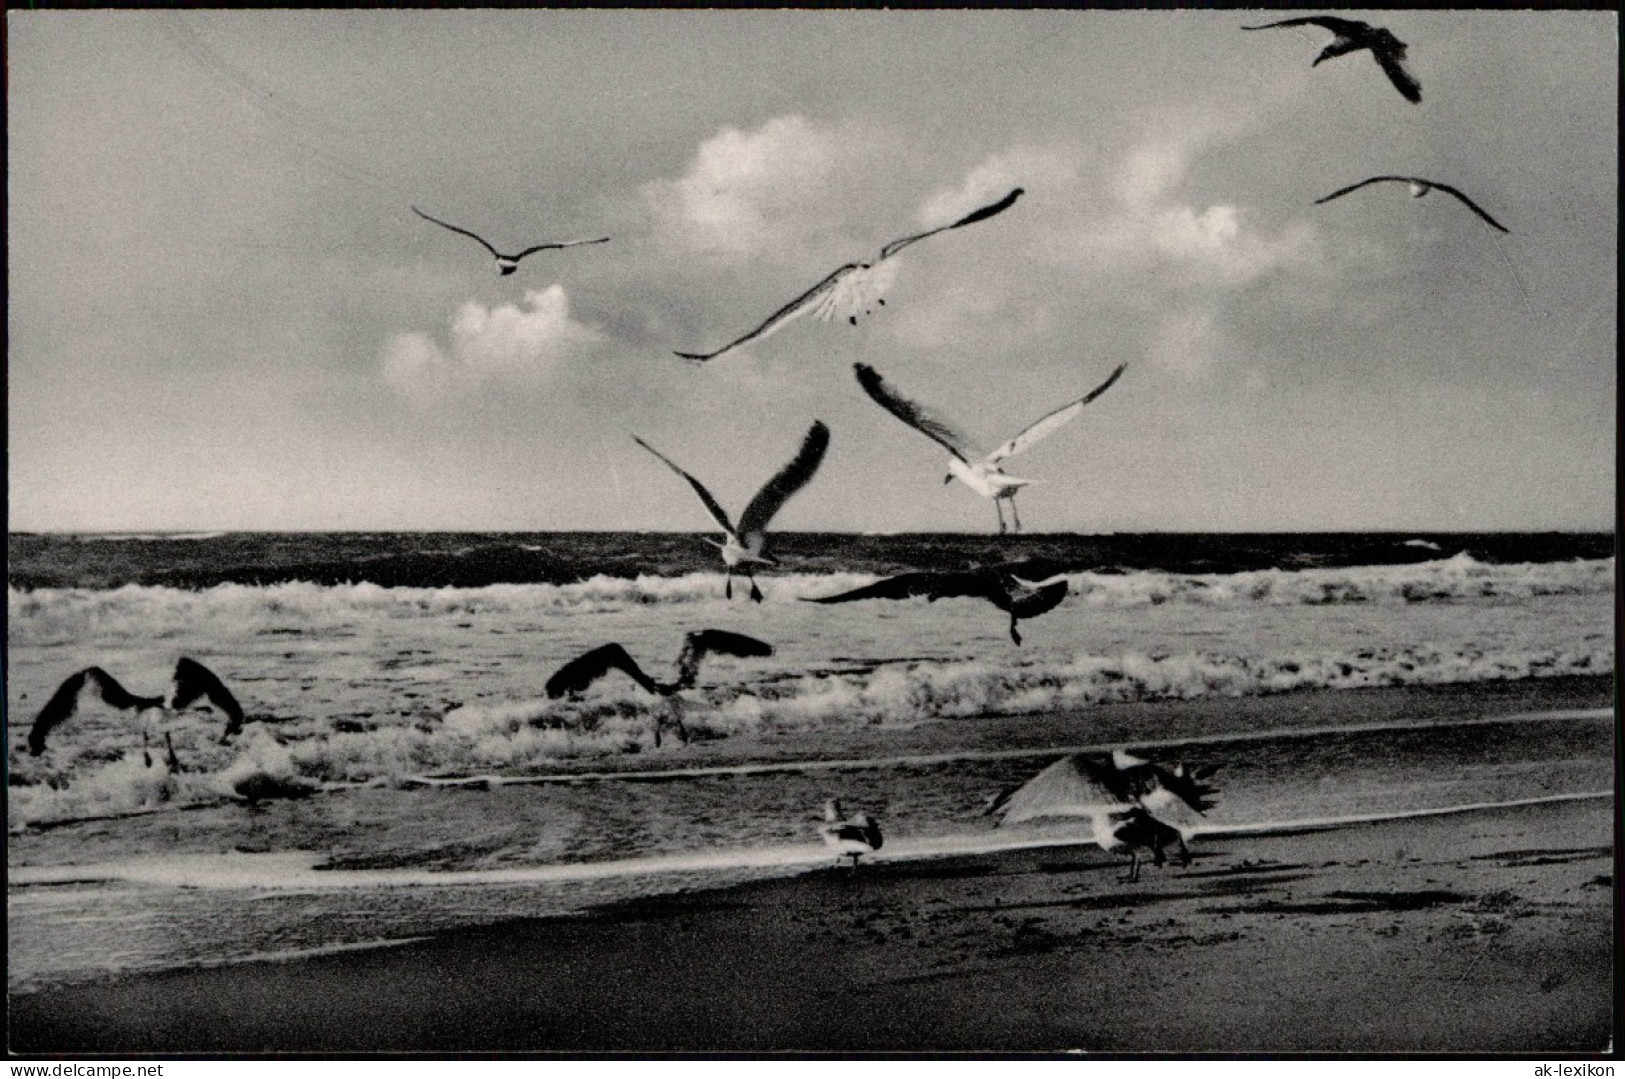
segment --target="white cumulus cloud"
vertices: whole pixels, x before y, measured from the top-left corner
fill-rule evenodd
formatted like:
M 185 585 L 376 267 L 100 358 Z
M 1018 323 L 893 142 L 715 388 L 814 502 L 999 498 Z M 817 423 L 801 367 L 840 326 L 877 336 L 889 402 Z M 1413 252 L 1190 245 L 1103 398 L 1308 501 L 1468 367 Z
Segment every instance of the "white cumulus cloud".
M 644 186 L 644 197 L 654 215 L 659 236 L 676 246 L 724 256 L 743 256 L 776 245 L 792 243 L 824 230 L 820 222 L 841 206 L 841 195 L 861 175 L 863 162 L 878 149 L 873 135 L 853 126 L 818 123 L 794 114 L 771 119 L 752 131 L 725 128 L 701 144 L 687 172 L 675 180 L 657 180 Z
M 528 290 L 521 304 L 488 306 L 474 299 L 467 302 L 453 315 L 448 342 L 444 346 L 428 333 L 417 331 L 399 333 L 387 343 L 382 356 L 382 374 L 385 382 L 413 402 L 425 406 L 444 399 L 464 397 L 490 384 L 517 386 L 540 384 L 561 365 L 587 356 L 607 339 L 604 334 L 570 317 L 568 297 L 560 284 L 542 291 Z

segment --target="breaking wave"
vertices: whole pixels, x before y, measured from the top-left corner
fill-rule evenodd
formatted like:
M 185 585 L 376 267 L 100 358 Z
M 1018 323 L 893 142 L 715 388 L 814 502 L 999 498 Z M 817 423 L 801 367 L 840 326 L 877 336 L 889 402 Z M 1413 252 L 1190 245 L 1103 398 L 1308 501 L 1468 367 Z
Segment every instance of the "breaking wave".
M 132 585 L 109 589 L 7 589 L 10 633 L 13 643 L 37 643 L 90 632 L 159 634 L 201 628 L 246 632 L 313 631 L 342 626 L 361 618 L 413 619 L 463 615 L 618 611 L 641 606 L 717 602 L 725 579 L 718 573 L 691 573 L 679 576 L 596 577 L 574 584 L 498 584 L 467 588 L 383 587 L 375 584 L 321 585 L 293 582 L 262 586 L 223 584 L 201 590 Z M 1074 602 L 1098 607 L 1127 608 L 1175 603 L 1207 606 L 1446 603 L 1461 600 L 1607 594 L 1614 590 L 1614 559 L 1490 565 L 1460 553 L 1452 558 L 1404 565 L 1292 570 L 1273 569 L 1226 574 L 1180 574 L 1149 571 L 1068 574 Z M 878 580 L 871 574 L 790 574 L 761 578 L 768 604 L 796 603 L 801 598 L 832 595 Z

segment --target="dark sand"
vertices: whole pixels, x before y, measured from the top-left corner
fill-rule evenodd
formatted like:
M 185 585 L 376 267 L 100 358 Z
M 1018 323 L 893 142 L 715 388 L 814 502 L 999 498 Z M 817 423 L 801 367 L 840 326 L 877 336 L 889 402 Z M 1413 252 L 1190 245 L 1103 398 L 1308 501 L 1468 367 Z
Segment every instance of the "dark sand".
M 1139 884 L 1118 883 L 1119 862 L 1092 845 L 864 866 L 615 906 L 578 917 L 508 923 L 390 949 L 141 976 L 14 997 L 9 1027 L 13 1053 L 348 1051 L 977 1050 L 1459 1052 L 1595 1052 L 1609 1044 L 1613 1012 L 1613 802 L 1602 799 L 1353 826 L 1331 831 L 1199 841 L 1191 867 L 1146 868 Z

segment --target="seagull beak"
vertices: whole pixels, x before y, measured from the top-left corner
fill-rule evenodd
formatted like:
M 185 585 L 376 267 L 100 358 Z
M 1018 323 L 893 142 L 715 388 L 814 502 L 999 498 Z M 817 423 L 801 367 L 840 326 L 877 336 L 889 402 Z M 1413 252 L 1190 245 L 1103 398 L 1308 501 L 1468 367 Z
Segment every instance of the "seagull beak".
M 944 484 L 948 484 L 952 482 L 955 477 L 951 474 L 946 475 L 944 479 Z

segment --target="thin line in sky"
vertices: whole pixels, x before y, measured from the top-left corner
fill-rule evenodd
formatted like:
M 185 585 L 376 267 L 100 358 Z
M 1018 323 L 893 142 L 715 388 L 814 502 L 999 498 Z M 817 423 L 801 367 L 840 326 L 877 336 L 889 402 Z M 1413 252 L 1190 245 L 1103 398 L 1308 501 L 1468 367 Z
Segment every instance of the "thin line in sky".
M 280 124 L 288 137 L 316 160 L 342 177 L 372 188 L 393 198 L 410 198 L 409 193 L 377 174 L 316 143 L 305 128 L 317 126 L 346 144 L 359 141 L 353 133 L 345 131 L 287 100 L 279 100 L 276 92 L 260 85 L 256 80 L 225 60 L 190 27 L 178 13 L 171 12 L 159 18 L 157 25 L 201 70 L 229 84 L 257 111 Z

